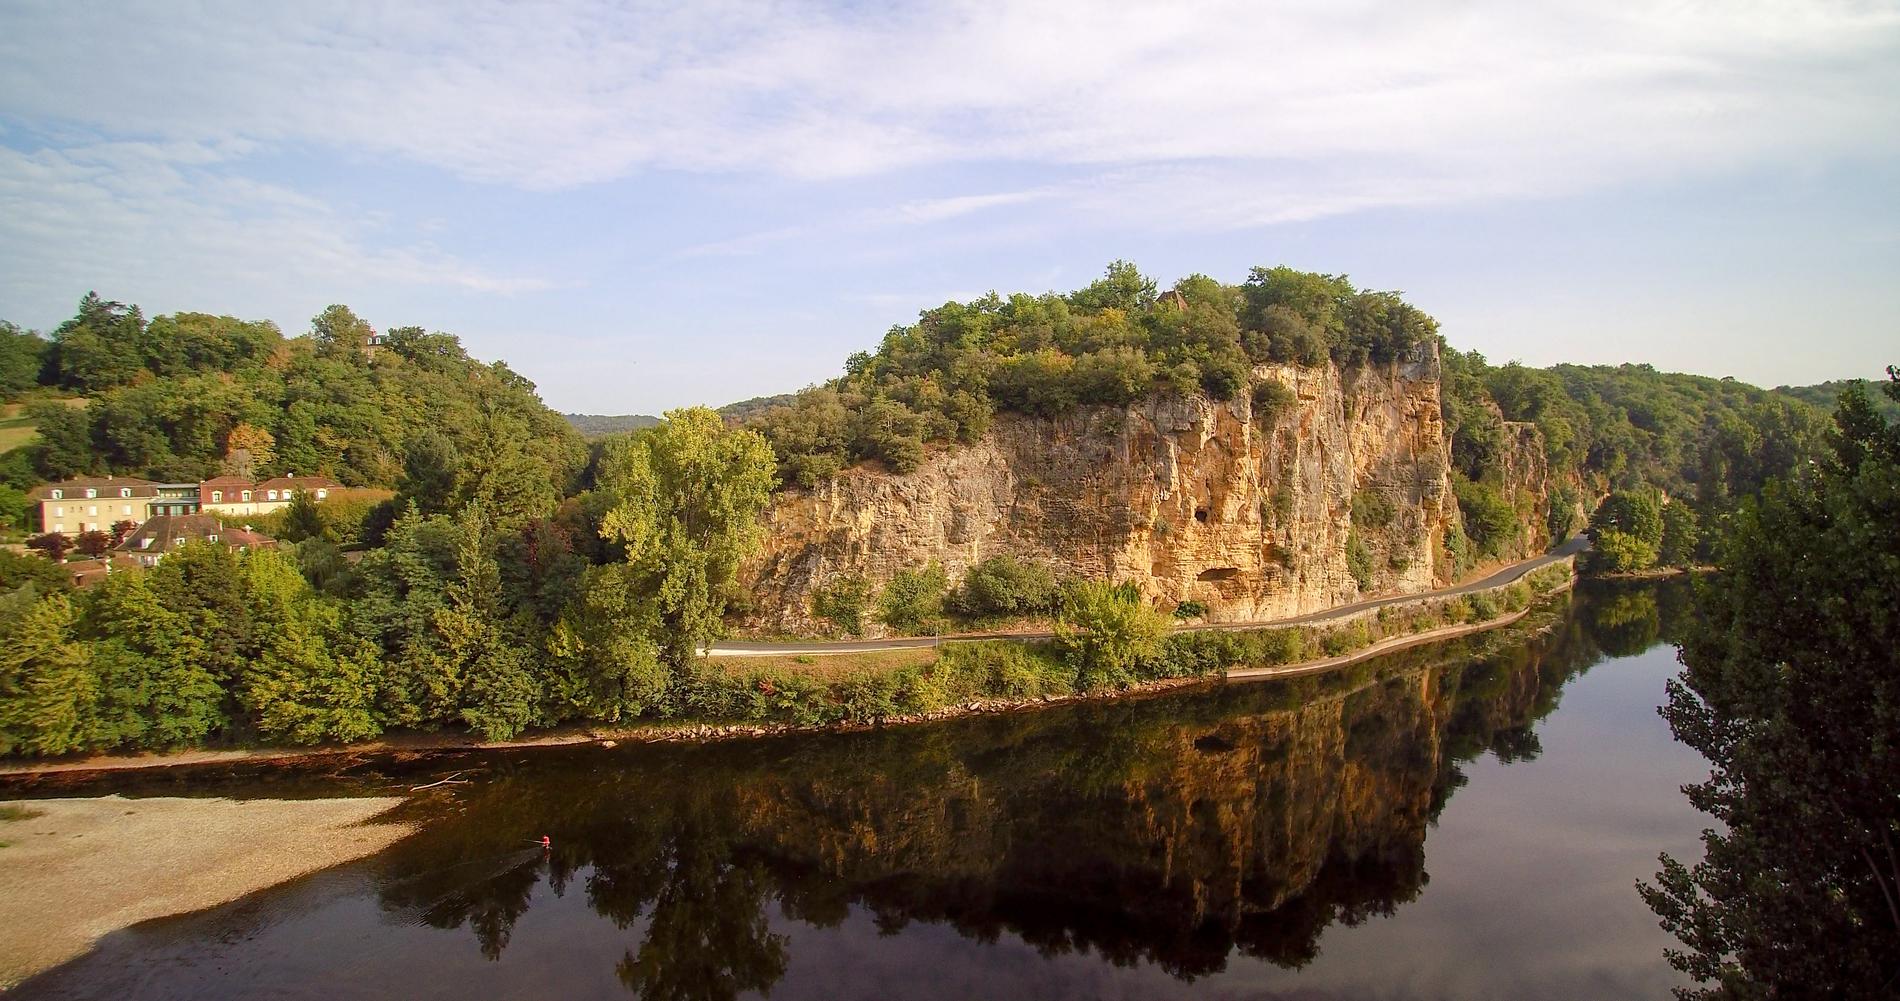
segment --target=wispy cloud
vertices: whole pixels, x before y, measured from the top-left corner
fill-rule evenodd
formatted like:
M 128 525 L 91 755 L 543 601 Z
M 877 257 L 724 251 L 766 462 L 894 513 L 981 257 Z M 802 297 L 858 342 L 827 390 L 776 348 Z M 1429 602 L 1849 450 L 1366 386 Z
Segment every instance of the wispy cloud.
M 244 151 L 235 145 L 170 140 L 162 142 L 101 142 L 25 150 L 0 146 L 0 276 L 0 292 L 13 302 L 38 297 L 49 284 L 66 291 L 89 288 L 108 277 L 127 290 L 196 290 L 207 294 L 232 283 L 275 287 L 373 282 L 446 286 L 481 292 L 514 293 L 549 287 L 544 280 L 491 274 L 433 246 L 378 232 L 372 223 L 343 217 L 317 198 L 221 170 Z
M 1212 160 L 1271 165 L 1363 157 L 1402 159 L 1427 177 L 1473 171 L 1520 188 L 1557 190 L 1715 163 L 1832 155 L 1900 144 L 1900 7 L 1865 3 L 1521 3 L 1493 0 L 1464 5 L 1213 2 L 1111 5 L 1046 0 L 1035 3 L 932 3 L 900 12 L 794 3 L 662 5 L 454 3 L 432 7 L 212 4 L 195 18 L 168 4 L 15 3 L 1 19 L 0 90 L 10 113 L 188 142 L 306 142 L 411 159 L 474 179 L 541 189 L 604 181 L 647 168 L 758 171 L 798 178 L 849 177 L 915 166 L 984 160 L 1118 166 Z

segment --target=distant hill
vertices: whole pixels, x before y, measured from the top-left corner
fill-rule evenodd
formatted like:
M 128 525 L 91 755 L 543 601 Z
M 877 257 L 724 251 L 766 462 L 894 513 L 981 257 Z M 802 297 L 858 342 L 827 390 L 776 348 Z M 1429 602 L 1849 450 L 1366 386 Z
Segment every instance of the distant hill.
M 661 419 L 656 416 L 642 414 L 616 415 L 562 414 L 564 418 L 585 437 L 591 438 L 638 430 L 658 425 Z M 775 406 L 790 403 L 796 394 L 780 394 L 743 400 L 718 408 L 718 412 L 730 422 L 742 422 Z
M 1865 379 L 1833 380 L 1809 386 L 1783 386 L 1773 389 L 1774 393 L 1802 401 L 1821 408 L 1831 413 L 1837 405 L 1839 396 L 1851 386 L 1859 385 L 1873 402 L 1875 409 L 1889 419 L 1900 418 L 1900 403 L 1885 394 L 1879 383 Z
M 591 438 L 633 431 L 655 426 L 660 423 L 660 418 L 650 415 L 595 415 L 570 413 L 562 415 L 570 425 L 584 437 Z

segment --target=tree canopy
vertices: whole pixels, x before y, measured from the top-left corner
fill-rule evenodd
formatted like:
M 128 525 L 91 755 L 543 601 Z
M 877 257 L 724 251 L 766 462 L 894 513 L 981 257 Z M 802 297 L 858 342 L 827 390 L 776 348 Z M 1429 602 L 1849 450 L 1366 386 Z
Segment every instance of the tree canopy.
M 1662 871 L 1642 895 L 1684 946 L 1670 960 L 1704 986 L 1679 992 L 1684 998 L 1887 997 L 1900 979 L 1900 787 L 1893 781 L 1900 750 L 1900 621 L 1900 425 L 1883 419 L 1859 389 L 1849 389 L 1836 413 L 1826 462 L 1768 486 L 1759 499 L 1745 500 L 1729 523 L 1716 574 L 1697 592 L 1698 622 L 1681 650 L 1685 670 L 1671 685 L 1664 713 L 1677 737 L 1710 759 L 1712 778 L 1688 789 L 1691 801 L 1721 824 L 1704 835 L 1704 858 L 1690 866 L 1664 855 Z M 1900 373 L 1885 388 L 1900 401 Z

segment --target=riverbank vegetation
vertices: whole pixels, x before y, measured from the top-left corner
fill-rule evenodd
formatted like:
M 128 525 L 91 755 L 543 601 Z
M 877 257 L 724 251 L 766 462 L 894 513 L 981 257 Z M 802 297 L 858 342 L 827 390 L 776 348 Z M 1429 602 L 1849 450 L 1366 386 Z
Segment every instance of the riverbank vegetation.
M 1212 676 L 1234 667 L 1280 667 L 1358 652 L 1380 642 L 1449 626 L 1488 622 L 1520 611 L 1564 586 L 1572 576 L 1568 564 L 1540 568 L 1511 585 L 1463 596 L 1427 600 L 1386 608 L 1340 623 L 1232 631 L 1170 631 L 1168 620 L 1129 587 L 1100 584 L 1074 590 L 1065 598 L 1054 640 L 951 641 L 932 651 L 893 651 L 891 661 L 840 665 L 823 656 L 773 658 L 773 662 L 734 658 L 696 676 L 681 694 L 679 716 L 702 723 L 813 726 L 872 723 L 893 717 L 929 714 L 973 702 L 1011 702 L 1090 695 L 1178 679 Z
M 929 447 L 975 439 L 998 411 L 1047 416 L 1172 393 L 1251 401 L 1263 415 L 1292 405 L 1285 388 L 1258 366 L 1332 364 L 1355 368 L 1423 362 L 1439 345 L 1436 322 L 1395 293 L 1359 289 L 1343 277 L 1261 267 L 1236 286 L 1193 275 L 1168 290 L 1119 261 L 1099 281 L 1068 295 L 996 297 L 934 309 L 849 361 L 840 380 L 720 415 L 700 408 L 672 413 L 653 427 L 585 442 L 511 369 L 472 360 L 454 337 L 407 326 L 378 332 L 342 305 L 324 309 L 303 336 L 287 337 L 272 324 L 187 312 L 147 319 L 139 309 L 89 294 L 49 338 L 0 328 L 0 387 L 35 427 L 35 439 L 0 455 L 0 520 L 26 521 L 25 490 L 43 479 L 87 472 L 190 481 L 220 472 L 330 474 L 350 489 L 257 519 L 283 547 L 243 553 L 186 545 L 153 570 L 126 570 L 81 593 L 58 565 L 0 552 L 0 753 L 36 754 L 207 743 L 352 741 L 395 728 L 465 726 L 492 738 L 559 723 L 677 716 L 710 699 L 697 655 L 747 599 L 734 582 L 773 489 L 817 483 L 854 461 L 911 469 Z M 1526 499 L 1503 492 L 1506 419 L 1537 423 L 1553 468 L 1553 520 L 1599 486 L 1731 499 L 1799 456 L 1806 425 L 1793 401 L 1772 402 L 1750 387 L 1632 368 L 1531 371 L 1447 352 L 1444 396 L 1464 524 L 1447 534 L 1455 571 L 1504 554 L 1521 531 Z M 1206 610 L 1130 608 L 1110 581 L 1060 581 L 1045 567 L 1001 556 L 952 581 L 940 565 L 913 567 L 881 585 L 842 577 L 821 590 L 812 611 L 843 636 L 879 627 L 916 633 L 1056 619 L 1067 632 L 1053 648 L 1066 686 L 1083 691 L 1203 670 L 1165 625 Z M 1013 691 L 1048 673 L 1029 661 L 988 668 L 982 684 Z M 1371 495 L 1353 499 L 1354 523 L 1372 526 L 1392 515 Z M 1362 543 L 1353 567 L 1368 577 L 1372 559 Z
M 1893 779 L 1900 754 L 1900 436 L 1900 423 L 1884 418 L 1856 388 L 1841 399 L 1823 460 L 1743 501 L 1716 547 L 1718 570 L 1696 592 L 1697 621 L 1682 648 L 1683 670 L 1663 711 L 1678 739 L 1697 749 L 1712 763 L 1712 778 L 1687 790 L 1692 803 L 1718 823 L 1703 835 L 1704 857 L 1690 865 L 1669 857 L 1643 896 L 1682 945 L 1669 959 L 1702 986 L 1679 992 L 1684 998 L 1889 997 L 1900 976 L 1900 802 Z M 1900 403 L 1900 371 L 1891 369 L 1886 395 Z

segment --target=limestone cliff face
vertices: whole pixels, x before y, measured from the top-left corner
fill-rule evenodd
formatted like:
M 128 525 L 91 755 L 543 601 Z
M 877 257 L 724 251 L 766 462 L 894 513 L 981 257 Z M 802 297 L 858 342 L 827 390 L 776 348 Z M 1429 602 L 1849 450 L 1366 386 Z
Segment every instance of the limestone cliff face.
M 1442 539 L 1456 515 L 1440 406 L 1438 352 L 1431 346 L 1395 363 L 1350 369 L 1261 366 L 1254 374 L 1288 388 L 1292 402 L 1257 415 L 1250 400 L 1159 397 L 1121 409 L 1089 408 L 1052 420 L 1002 414 L 974 445 L 935 452 L 913 473 L 900 476 L 860 466 L 810 491 L 786 491 L 768 512 L 766 549 L 741 574 L 755 602 L 750 626 L 771 630 L 812 631 L 812 592 L 842 579 L 861 577 L 875 589 L 900 570 L 940 562 L 954 584 L 971 565 L 1001 553 L 1048 563 L 1061 573 L 1134 581 L 1157 602 L 1201 601 L 1217 622 L 1293 615 L 1356 599 L 1363 593 L 1420 591 L 1443 582 Z M 1348 559 L 1351 547 L 1367 586 L 1362 590 Z

